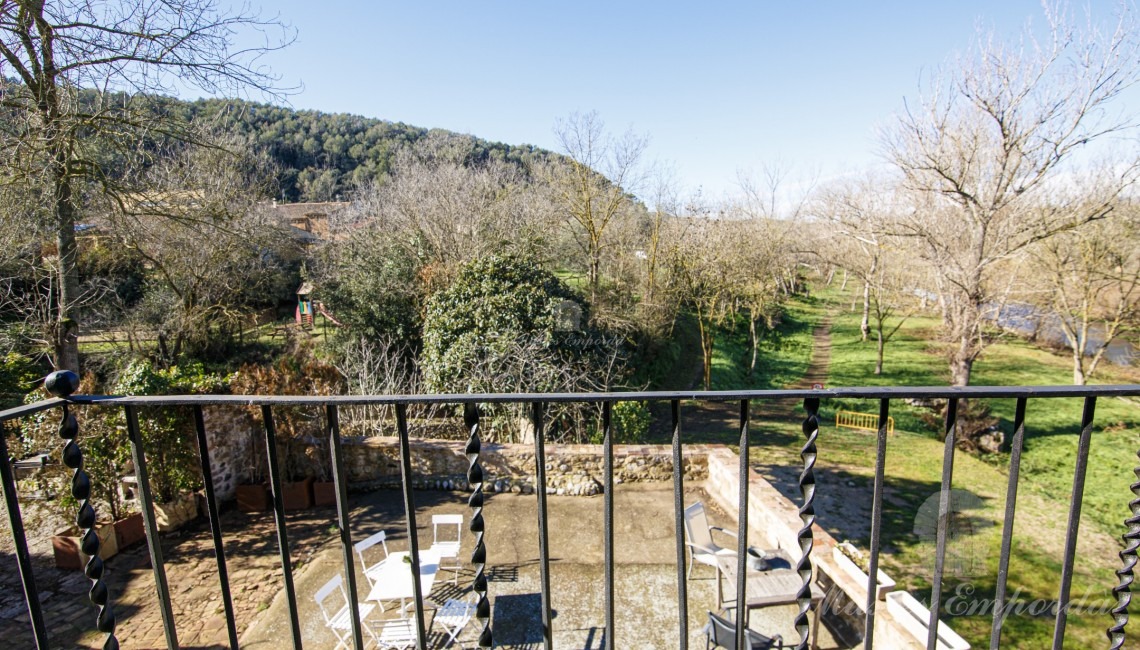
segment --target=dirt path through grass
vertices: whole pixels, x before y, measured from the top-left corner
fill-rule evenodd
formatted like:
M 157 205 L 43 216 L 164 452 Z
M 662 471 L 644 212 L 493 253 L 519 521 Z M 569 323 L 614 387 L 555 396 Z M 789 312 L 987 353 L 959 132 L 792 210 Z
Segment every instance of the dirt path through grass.
M 739 405 L 735 403 L 717 402 L 706 402 L 687 406 L 683 410 L 683 431 L 687 442 L 715 442 L 730 443 L 735 442 L 739 424 Z M 824 384 L 829 373 L 831 353 L 831 316 L 827 313 L 812 331 L 812 351 L 807 370 L 800 379 L 784 387 L 787 388 L 810 388 L 815 384 Z M 757 425 L 759 420 L 798 423 L 803 416 L 802 405 L 794 401 L 783 400 L 753 404 L 753 422 Z M 656 438 L 668 439 L 668 424 L 663 417 L 657 417 L 654 434 Z M 690 388 L 700 388 L 702 366 L 698 363 L 694 370 Z

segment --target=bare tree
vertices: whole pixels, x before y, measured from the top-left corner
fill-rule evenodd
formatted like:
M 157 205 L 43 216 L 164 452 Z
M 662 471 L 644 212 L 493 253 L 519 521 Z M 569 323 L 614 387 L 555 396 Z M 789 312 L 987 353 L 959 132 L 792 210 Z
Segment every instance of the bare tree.
M 284 286 L 290 261 L 299 257 L 294 244 L 271 211 L 258 204 L 272 194 L 272 168 L 264 156 L 249 151 L 240 140 L 230 139 L 227 147 L 177 147 L 145 172 L 144 192 L 125 197 L 107 219 L 111 231 L 124 246 L 140 255 L 157 273 L 137 314 L 149 320 L 157 335 L 160 357 L 167 363 L 178 361 L 188 345 L 201 352 L 207 344 L 225 340 L 217 334 L 234 332 L 244 321 L 252 302 L 273 302 L 296 287 Z
M 1044 291 L 1035 295 L 1034 302 L 1045 308 L 1047 323 L 1055 318 L 1072 358 L 1074 385 L 1083 385 L 1093 376 L 1110 345 L 1140 326 L 1140 256 L 1135 214 L 1119 215 L 1048 240 L 1034 248 L 1035 276 L 1043 285 Z M 1135 207 L 1126 210 L 1134 213 Z
M 923 255 L 938 273 L 945 305 L 944 331 L 954 344 L 948 361 L 953 385 L 968 385 L 973 364 L 988 344 L 982 328 L 984 307 L 993 300 L 994 266 L 1037 242 L 1105 215 L 1114 199 L 1137 178 L 1135 164 L 1111 168 L 1091 188 L 1065 182 L 1075 168 L 1075 159 L 1093 144 L 1135 128 L 1134 116 L 1118 110 L 1112 102 L 1140 78 L 1140 34 L 1127 11 L 1111 31 L 1070 28 L 1061 12 L 1047 10 L 1048 37 L 1041 43 L 1029 31 L 1014 45 L 982 33 L 975 50 L 926 86 L 918 106 L 909 107 L 881 134 L 885 156 L 902 173 L 906 186 L 916 194 L 914 211 L 900 223 L 899 232 L 915 239 L 911 250 Z
M 737 183 L 741 193 L 740 198 L 726 206 L 726 212 L 735 217 L 749 219 L 762 224 L 767 244 L 778 245 L 783 249 L 775 277 L 778 287 L 785 297 L 799 291 L 800 265 L 811 259 L 809 253 L 814 247 L 805 235 L 806 229 L 797 232 L 797 225 L 806 216 L 817 180 L 815 174 L 810 174 L 797 182 L 793 182 L 794 167 L 786 161 L 777 160 L 762 166 L 757 178 L 743 173 L 738 173 Z
M 831 225 L 832 236 L 823 254 L 840 264 L 848 272 L 862 281 L 862 315 L 860 324 L 861 340 L 867 341 L 871 332 L 870 323 L 874 293 L 882 294 L 882 286 L 875 290 L 874 285 L 886 276 L 881 267 L 886 264 L 897 265 L 905 261 L 898 256 L 887 257 L 887 241 L 899 213 L 898 196 L 893 186 L 885 179 L 868 176 L 858 180 L 841 182 L 825 189 L 817 201 L 816 209 Z
M 92 0 L 83 2 L 2 0 L 0 4 L 0 57 L 15 82 L 2 81 L 0 105 L 10 116 L 0 134 L 2 183 L 34 188 L 56 242 L 59 280 L 54 283 L 56 320 L 55 361 L 59 367 L 78 370 L 78 320 L 81 288 L 76 264 L 75 226 L 81 221 L 88 189 L 97 195 L 117 194 L 115 164 L 146 159 L 149 152 L 138 143 L 151 136 L 183 138 L 177 120 L 168 111 L 152 110 L 164 95 L 189 86 L 211 94 L 272 89 L 278 81 L 258 62 L 262 54 L 290 43 L 292 34 L 275 21 L 219 5 L 212 0 Z M 236 36 L 259 31 L 264 44 L 250 47 L 233 46 Z
M 411 361 L 414 357 L 413 351 L 400 341 L 390 338 L 371 339 L 357 336 L 345 341 L 338 351 L 338 356 L 335 366 L 347 384 L 347 393 L 353 395 L 383 395 L 418 394 L 426 392 L 422 380 Z M 382 434 L 385 424 L 390 421 L 391 407 L 383 403 L 344 407 L 346 428 L 356 432 L 368 432 Z M 439 409 L 435 404 L 418 407 L 416 415 L 431 419 Z M 412 422 L 413 429 L 418 427 L 419 422 Z
M 517 166 L 494 160 L 483 162 L 472 161 L 476 144 L 472 137 L 432 132 L 424 140 L 396 152 L 389 181 L 362 190 L 335 223 L 339 241 L 347 241 L 368 230 L 374 231 L 355 244 L 366 246 L 399 246 L 423 267 L 422 278 L 428 291 L 446 284 L 452 272 L 464 262 L 496 252 L 514 252 L 526 255 L 540 252 L 554 226 L 550 200 L 537 185 L 526 182 Z
M 554 161 L 545 168 L 544 172 L 568 218 L 575 241 L 586 258 L 591 304 L 597 300 L 602 254 L 608 244 L 607 233 L 613 221 L 632 199 L 632 193 L 638 190 L 643 179 L 640 162 L 648 143 L 647 137 L 629 130 L 617 138 L 606 132 L 604 123 L 595 111 L 584 114 L 573 114 L 555 125 L 555 135 L 568 161 Z
M 887 344 L 914 312 L 914 300 L 912 280 L 904 265 L 887 263 L 878 265 L 866 284 L 869 295 L 870 312 L 872 319 L 876 342 L 876 361 L 874 375 L 883 375 L 885 350 Z M 886 257 L 893 258 L 903 253 L 898 249 L 891 250 L 890 243 L 886 243 Z M 891 319 L 895 319 L 893 325 L 889 324 Z
M 668 237 L 670 272 L 673 282 L 675 300 L 691 306 L 697 319 L 702 351 L 702 379 L 705 390 L 710 389 L 712 363 L 718 328 L 733 316 L 735 304 L 734 252 L 729 245 L 733 239 L 725 234 L 727 230 L 724 222 L 706 217 L 690 217 L 673 223 Z

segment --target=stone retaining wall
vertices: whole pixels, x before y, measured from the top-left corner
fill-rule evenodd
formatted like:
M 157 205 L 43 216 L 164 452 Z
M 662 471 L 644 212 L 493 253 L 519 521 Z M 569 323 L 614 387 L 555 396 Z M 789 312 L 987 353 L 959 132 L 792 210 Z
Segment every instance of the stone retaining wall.
M 545 448 L 547 493 L 562 495 L 587 496 L 601 493 L 603 481 L 603 449 L 601 445 L 549 445 Z M 344 440 L 343 446 L 350 489 L 400 486 L 400 468 L 398 439 L 394 437 L 370 437 Z M 411 460 L 414 487 L 423 489 L 467 489 L 466 475 L 468 467 L 464 442 L 435 440 L 411 440 Z M 489 492 L 532 493 L 536 487 L 534 446 L 521 444 L 483 444 L 480 457 L 485 479 L 484 489 Z M 614 445 L 614 483 L 672 481 L 673 465 L 671 447 L 663 445 Z M 683 473 L 686 481 L 704 481 L 708 475 L 707 462 L 708 446 L 692 444 L 683 453 Z
M 237 484 L 249 481 L 249 447 L 258 441 L 259 426 L 244 408 L 206 409 L 206 425 L 215 492 L 221 500 L 233 498 Z M 587 496 L 601 493 L 603 481 L 603 447 L 599 445 L 573 445 L 547 444 L 545 451 L 548 494 Z M 345 437 L 342 446 L 350 489 L 365 490 L 380 487 L 400 487 L 399 439 L 393 436 Z M 411 440 L 413 485 L 420 489 L 467 489 L 466 477 L 468 468 L 464 441 L 415 438 Z M 536 484 L 534 445 L 483 443 L 480 459 L 487 491 L 532 493 Z M 672 481 L 672 447 L 664 445 L 614 445 L 614 483 L 633 482 Z M 688 445 L 683 452 L 685 481 L 704 481 L 708 475 L 707 467 L 708 445 Z M 305 450 L 306 459 L 296 461 L 303 467 L 309 466 L 315 479 L 319 472 L 317 459 L 327 457 L 327 448 L 315 446 Z
M 796 561 L 803 556 L 798 543 L 798 531 L 803 525 L 798 513 L 798 504 L 788 500 L 768 481 L 750 468 L 748 491 L 748 534 L 750 543 L 765 548 L 782 548 Z M 837 608 L 838 614 L 848 621 L 858 623 L 863 614 L 866 596 L 865 585 L 855 585 L 834 560 L 832 550 L 838 542 L 817 524 L 812 526 L 813 546 L 811 553 L 812 567 L 819 583 L 832 585 L 843 594 L 833 594 L 827 601 L 829 607 Z M 708 479 L 705 485 L 706 492 L 727 512 L 734 515 L 738 512 L 739 478 L 739 456 L 722 446 L 710 446 L 707 458 Z M 926 647 L 926 638 L 916 635 L 913 626 L 907 627 L 890 612 L 882 600 L 876 607 L 874 642 L 876 650 L 918 650 Z M 947 628 L 944 622 L 939 628 Z

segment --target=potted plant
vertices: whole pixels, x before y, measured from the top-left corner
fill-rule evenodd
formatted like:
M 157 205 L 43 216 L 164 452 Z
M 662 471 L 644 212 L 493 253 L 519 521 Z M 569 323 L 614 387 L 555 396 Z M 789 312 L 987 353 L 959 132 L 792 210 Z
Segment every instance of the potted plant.
M 155 518 L 159 532 L 174 531 L 198 516 L 197 497 L 194 492 L 202 486 L 193 422 L 188 411 L 170 407 L 138 409 L 139 432 L 147 460 L 149 481 L 154 503 Z M 148 363 L 135 361 L 126 366 L 112 389 L 112 393 L 126 395 L 177 394 L 218 392 L 224 383 L 221 379 L 205 373 L 200 365 L 176 366 L 166 369 L 157 369 Z M 116 414 L 116 429 L 126 426 L 122 414 Z
M 53 555 L 57 568 L 72 570 L 81 570 L 89 560 L 89 556 L 82 552 L 81 547 L 82 532 L 75 524 L 56 529 L 56 534 L 52 536 Z M 114 556 L 118 551 L 116 532 L 113 521 L 108 520 L 97 522 L 95 530 L 100 542 L 99 557 L 106 560 Z
M 833 556 L 836 563 L 856 584 L 862 586 L 865 591 L 869 578 L 869 559 L 849 541 L 844 541 L 833 548 Z M 895 581 L 878 569 L 877 574 L 876 598 L 880 600 L 885 599 L 887 594 L 895 588 Z
M 327 473 L 323 473 L 312 483 L 313 503 L 314 507 L 332 507 L 336 505 L 336 484 L 330 480 Z
M 84 458 L 84 469 L 91 481 L 90 500 L 99 517 L 95 532 L 100 540 L 100 558 L 111 558 L 118 550 L 143 539 L 141 515 L 128 512 L 123 495 L 119 488 L 123 475 L 128 472 L 130 447 L 124 430 L 116 426 L 107 418 L 84 414 L 79 418 L 82 423 L 78 442 Z M 71 495 L 70 485 L 73 471 L 59 463 L 51 463 L 35 473 L 31 481 L 39 493 L 59 495 L 50 501 L 60 521 L 73 522 L 81 504 Z M 37 450 L 49 450 L 59 444 L 55 423 L 44 416 L 23 421 L 15 450 L 21 457 Z M 53 554 L 58 567 L 70 569 L 82 568 L 88 558 L 80 552 L 81 530 L 72 522 L 57 528 L 52 538 Z M 89 374 L 82 379 L 80 392 L 95 393 L 94 377 Z M 45 396 L 38 390 L 26 397 L 33 401 Z
M 310 507 L 313 500 L 312 475 L 327 476 L 321 462 L 314 461 L 310 454 L 322 435 L 323 410 L 299 407 L 280 407 L 273 410 L 278 456 L 282 465 L 278 468 L 284 478 L 281 488 L 281 496 L 285 509 L 292 510 Z M 338 392 L 343 380 L 335 368 L 319 360 L 300 342 L 295 342 L 293 349 L 270 367 L 246 366 L 239 370 L 230 387 L 237 393 L 330 395 Z M 251 444 L 251 451 L 264 445 Z M 260 420 L 259 410 L 252 414 Z
M 266 479 L 267 470 L 264 443 L 260 427 L 251 417 L 244 429 L 247 435 L 243 458 L 244 462 L 243 473 L 244 482 L 238 484 L 235 488 L 235 496 L 238 509 L 242 512 L 252 513 L 264 511 L 270 509 L 271 503 L 270 493 Z
M 137 492 L 137 484 L 132 491 L 127 485 L 135 485 L 134 469 L 130 457 L 130 444 L 124 427 L 105 415 L 104 419 L 90 418 L 85 419 L 87 434 L 80 445 L 84 448 L 85 468 L 92 480 L 93 495 L 100 504 L 106 506 L 106 511 L 113 523 L 117 549 L 125 549 L 145 540 L 145 531 L 141 512 L 137 511 L 137 498 L 132 493 L 133 507 L 128 510 L 128 492 Z

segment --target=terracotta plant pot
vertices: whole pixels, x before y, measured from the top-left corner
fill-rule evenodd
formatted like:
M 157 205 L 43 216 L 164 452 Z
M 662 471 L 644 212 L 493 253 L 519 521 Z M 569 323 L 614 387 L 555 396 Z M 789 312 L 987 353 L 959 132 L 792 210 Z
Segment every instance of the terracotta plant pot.
M 282 484 L 282 499 L 285 510 L 297 510 L 311 507 L 312 503 L 312 478 L 307 478 L 301 481 Z
M 328 481 L 316 481 L 312 483 L 313 501 L 313 505 L 317 507 L 334 507 L 336 504 L 336 486 L 334 482 Z
M 61 569 L 82 569 L 90 558 L 81 551 L 80 545 L 81 535 L 80 529 L 74 526 L 70 526 L 59 530 L 52 538 L 53 553 L 56 566 Z M 114 524 L 110 522 L 96 524 L 96 533 L 100 540 L 99 556 L 105 560 L 114 556 L 118 549 Z
M 235 495 L 237 500 L 238 509 L 242 512 L 261 512 L 269 509 L 271 505 L 270 495 L 267 485 L 263 484 L 243 484 L 236 487 Z
M 114 522 L 114 528 L 118 549 L 125 549 L 138 543 L 146 539 L 145 530 L 142 513 L 136 513 Z

